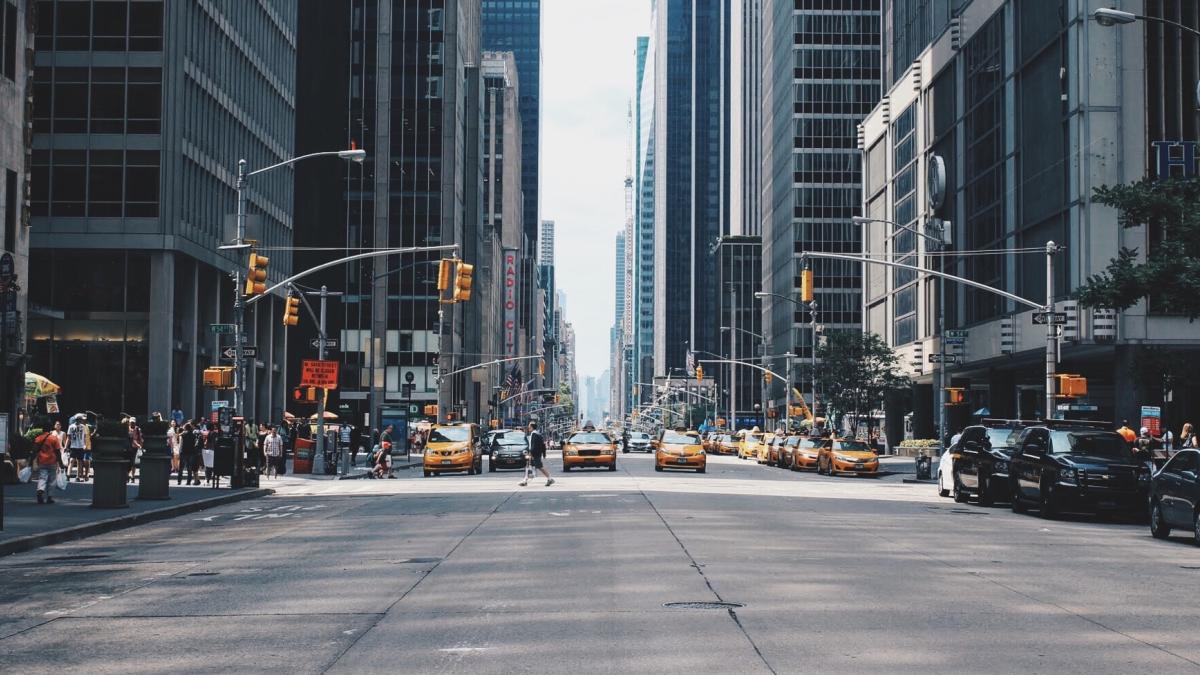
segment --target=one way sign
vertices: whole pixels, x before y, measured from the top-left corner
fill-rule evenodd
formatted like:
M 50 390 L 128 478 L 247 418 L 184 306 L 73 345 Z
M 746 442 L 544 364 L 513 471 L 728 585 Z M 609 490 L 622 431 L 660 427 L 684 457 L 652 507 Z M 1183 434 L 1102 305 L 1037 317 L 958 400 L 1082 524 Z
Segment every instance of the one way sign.
M 244 358 L 255 358 L 257 355 L 257 346 L 246 345 L 242 349 Z M 236 359 L 236 348 L 231 346 L 226 348 L 222 353 L 223 357 L 230 360 Z
M 1067 316 L 1066 312 L 1035 312 L 1032 317 L 1034 325 L 1060 325 L 1066 323 Z

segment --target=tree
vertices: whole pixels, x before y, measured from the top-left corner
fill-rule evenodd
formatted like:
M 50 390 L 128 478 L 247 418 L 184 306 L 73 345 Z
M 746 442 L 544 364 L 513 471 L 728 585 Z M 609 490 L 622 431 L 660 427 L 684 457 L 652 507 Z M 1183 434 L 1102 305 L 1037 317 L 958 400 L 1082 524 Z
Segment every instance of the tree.
M 1126 185 L 1098 187 L 1093 195 L 1096 202 L 1118 209 L 1122 228 L 1149 226 L 1151 243 L 1144 261 L 1139 262 L 1139 250 L 1122 247 L 1103 273 L 1091 276 L 1078 290 L 1077 295 L 1082 306 L 1123 310 L 1150 296 L 1156 310 L 1186 316 L 1193 321 L 1200 316 L 1200 178 L 1155 180 L 1149 179 Z
M 887 393 L 906 389 L 912 385 L 909 378 L 901 373 L 899 358 L 878 334 L 855 331 L 835 331 L 826 334 L 826 342 L 817 349 L 818 365 L 816 375 L 818 390 L 830 409 L 843 415 L 848 415 L 852 426 L 872 411 L 881 408 Z

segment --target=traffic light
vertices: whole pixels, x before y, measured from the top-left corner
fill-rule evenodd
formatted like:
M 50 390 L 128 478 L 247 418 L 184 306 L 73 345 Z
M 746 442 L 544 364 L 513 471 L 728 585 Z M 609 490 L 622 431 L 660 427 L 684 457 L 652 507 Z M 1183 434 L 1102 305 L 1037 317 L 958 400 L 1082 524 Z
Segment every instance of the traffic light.
M 302 386 L 292 389 L 292 397 L 295 402 L 314 402 L 318 400 L 317 389 L 316 387 L 308 386 Z
M 764 380 L 766 384 L 771 385 L 773 377 L 771 372 L 767 371 L 764 374 Z
M 453 301 L 466 301 L 470 300 L 473 281 L 473 275 L 474 265 L 463 262 L 459 262 L 457 266 L 454 285 L 454 290 Z
M 424 406 L 424 414 L 427 416 L 436 417 L 438 413 L 438 404 L 428 404 Z
M 1068 398 L 1079 398 L 1088 396 L 1087 378 L 1078 375 L 1064 374 L 1058 374 L 1056 377 L 1058 381 L 1058 396 Z
M 966 403 L 966 393 L 963 388 L 949 387 L 946 388 L 947 400 L 947 405 L 960 405 Z
M 267 269 L 269 262 L 269 258 L 258 254 L 252 251 L 249 256 L 247 276 L 243 295 L 250 296 L 260 295 L 266 291 Z
M 811 303 L 814 298 L 814 275 L 813 270 L 807 268 L 801 271 L 801 280 L 800 301 L 807 303 Z
M 205 388 L 216 389 L 232 389 L 234 386 L 234 368 L 230 366 L 216 366 L 204 369 L 202 381 Z
M 282 321 L 284 326 L 296 326 L 299 321 L 299 314 L 301 301 L 299 297 L 289 295 L 285 301 L 285 313 Z
M 538 370 L 539 376 L 545 376 L 546 368 L 546 364 L 545 359 L 539 359 Z
M 697 382 L 702 382 L 704 374 L 702 366 L 698 365 L 695 370 Z
M 450 279 L 453 261 L 449 259 L 442 259 L 439 263 L 439 270 L 437 284 L 437 290 L 444 293 L 449 287 L 450 283 Z

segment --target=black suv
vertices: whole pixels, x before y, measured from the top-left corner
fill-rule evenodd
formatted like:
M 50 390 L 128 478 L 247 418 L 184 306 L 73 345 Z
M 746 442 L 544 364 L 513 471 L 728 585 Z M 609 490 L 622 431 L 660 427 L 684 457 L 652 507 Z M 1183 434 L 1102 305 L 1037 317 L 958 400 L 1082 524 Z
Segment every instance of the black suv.
M 1125 440 L 1117 433 L 1090 426 L 1043 424 L 1022 430 L 1010 462 L 1010 482 L 1012 511 L 1020 513 L 1031 507 L 1038 509 L 1043 517 L 1054 518 L 1064 511 L 1095 514 L 1101 511 L 1144 518 L 1146 514 L 1150 469 L 1138 461 Z
M 1021 430 L 1037 422 L 1017 420 L 985 419 L 982 424 L 970 426 L 963 430 L 957 445 L 952 470 L 955 501 L 964 503 L 971 497 L 975 497 L 980 505 L 989 506 L 996 501 L 1008 501 L 1010 497 L 1009 486 L 1009 462 Z

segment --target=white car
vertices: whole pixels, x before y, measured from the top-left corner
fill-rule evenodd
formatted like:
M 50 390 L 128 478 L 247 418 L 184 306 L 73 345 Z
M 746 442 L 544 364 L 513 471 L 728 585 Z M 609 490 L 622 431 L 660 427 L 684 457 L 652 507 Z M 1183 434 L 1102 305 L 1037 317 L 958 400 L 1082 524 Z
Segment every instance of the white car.
M 624 448 L 624 452 L 636 451 L 641 452 L 651 452 L 651 440 L 649 434 L 637 432 L 629 434 L 628 447 Z
M 953 494 L 954 483 L 953 462 L 953 453 L 962 434 L 956 434 L 952 439 L 950 446 L 946 448 L 939 460 L 937 470 L 937 479 L 939 496 L 944 497 L 951 497 Z

